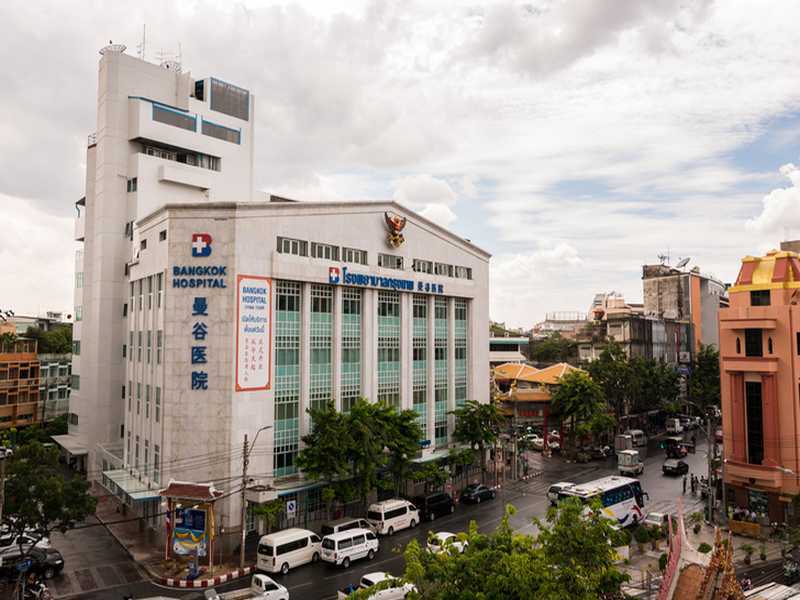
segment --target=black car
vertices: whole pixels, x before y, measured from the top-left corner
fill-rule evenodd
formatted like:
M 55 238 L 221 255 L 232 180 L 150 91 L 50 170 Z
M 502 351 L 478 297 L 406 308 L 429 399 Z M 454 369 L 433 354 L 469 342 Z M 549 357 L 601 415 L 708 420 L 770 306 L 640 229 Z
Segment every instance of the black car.
M 464 488 L 460 496 L 461 502 L 478 503 L 484 500 L 494 499 L 496 495 L 495 491 L 482 484 L 471 484 Z
M 688 473 L 689 467 L 685 461 L 672 458 L 665 461 L 662 467 L 662 471 L 664 475 L 682 475 Z
M 453 513 L 455 509 L 455 505 L 450 495 L 442 492 L 438 492 L 424 496 L 419 496 L 412 498 L 412 502 L 418 509 L 420 513 L 420 519 L 433 521 L 435 518 L 447 515 Z
M 60 573 L 64 567 L 64 562 L 63 557 L 60 552 L 54 549 L 44 549 L 35 547 L 30 549 L 28 554 L 25 559 L 16 558 L 12 560 L 6 560 L 0 570 L 3 576 L 10 579 L 15 579 L 19 575 L 18 564 L 26 560 L 31 560 L 31 565 L 27 572 L 35 574 L 46 579 L 51 579 Z

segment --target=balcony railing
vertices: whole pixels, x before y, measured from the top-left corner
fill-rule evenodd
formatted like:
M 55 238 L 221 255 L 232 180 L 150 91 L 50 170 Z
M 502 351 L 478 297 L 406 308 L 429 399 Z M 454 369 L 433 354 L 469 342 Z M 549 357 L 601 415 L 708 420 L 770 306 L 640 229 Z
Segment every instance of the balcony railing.
M 97 141 L 97 133 L 95 132 L 90 134 L 89 134 L 87 138 L 87 146 L 90 147 L 96 145 Z

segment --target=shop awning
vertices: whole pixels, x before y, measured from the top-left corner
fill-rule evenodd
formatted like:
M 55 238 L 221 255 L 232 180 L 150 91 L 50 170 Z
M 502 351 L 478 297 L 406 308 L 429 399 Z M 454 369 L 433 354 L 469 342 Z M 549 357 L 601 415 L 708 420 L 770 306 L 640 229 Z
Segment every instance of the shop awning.
M 146 482 L 142 481 L 125 469 L 103 471 L 103 485 L 112 489 L 110 489 L 116 496 L 120 490 L 133 501 L 140 501 L 160 498 L 160 486 L 148 485 Z
M 74 434 L 64 434 L 60 435 L 52 436 L 52 440 L 73 456 L 80 456 L 88 454 L 88 449 L 84 439 Z

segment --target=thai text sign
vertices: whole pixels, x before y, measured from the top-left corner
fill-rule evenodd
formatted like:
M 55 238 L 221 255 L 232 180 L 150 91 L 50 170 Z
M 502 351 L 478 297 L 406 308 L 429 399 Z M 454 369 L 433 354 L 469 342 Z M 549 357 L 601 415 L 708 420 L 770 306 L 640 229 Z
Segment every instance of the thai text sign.
M 271 343 L 272 281 L 265 277 L 246 275 L 237 275 L 237 326 L 236 349 L 236 392 L 245 391 L 268 390 L 271 386 Z

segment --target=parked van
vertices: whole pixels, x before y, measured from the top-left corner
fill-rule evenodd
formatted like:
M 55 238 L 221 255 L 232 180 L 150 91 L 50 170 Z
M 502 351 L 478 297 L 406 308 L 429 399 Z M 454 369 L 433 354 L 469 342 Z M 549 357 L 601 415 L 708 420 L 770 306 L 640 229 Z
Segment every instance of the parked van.
M 321 536 L 324 537 L 332 534 L 357 528 L 370 529 L 370 526 L 366 519 L 360 518 L 343 518 L 324 523 L 321 528 Z
M 372 561 L 379 548 L 379 542 L 375 533 L 370 529 L 358 528 L 328 535 L 323 538 L 321 544 L 321 558 L 325 561 L 348 568 L 351 562 L 365 557 Z
M 410 527 L 413 528 L 420 522 L 419 510 L 409 501 L 400 499 L 392 499 L 370 505 L 367 515 L 367 520 L 374 531 L 379 534 L 383 534 L 391 536 L 396 531 Z
M 291 569 L 307 563 L 319 561 L 320 555 L 320 537 L 312 531 L 296 528 L 292 528 L 275 533 L 263 536 L 259 540 L 256 569 L 272 573 L 279 572 L 285 575 Z
M 634 447 L 647 447 L 647 437 L 644 431 L 636 429 L 625 431 L 625 433 L 631 436 Z

